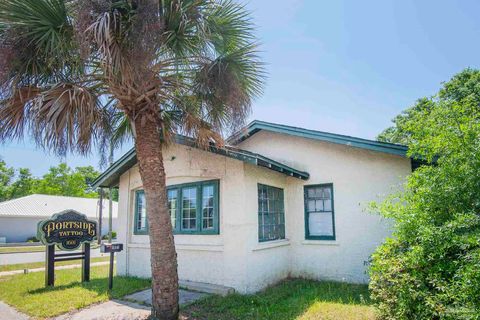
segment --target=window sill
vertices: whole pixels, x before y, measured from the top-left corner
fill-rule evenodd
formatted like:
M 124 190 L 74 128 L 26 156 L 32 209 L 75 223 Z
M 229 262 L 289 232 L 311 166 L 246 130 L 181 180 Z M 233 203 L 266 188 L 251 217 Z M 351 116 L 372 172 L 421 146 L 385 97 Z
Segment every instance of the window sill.
M 286 246 L 288 246 L 290 245 L 290 241 L 287 239 L 281 239 L 283 240 L 278 240 L 263 242 L 257 244 L 257 246 L 251 251 L 259 251 L 274 248 Z
M 301 243 L 301 244 L 306 245 L 311 245 L 328 246 L 338 246 L 341 244 L 336 240 L 303 240 Z

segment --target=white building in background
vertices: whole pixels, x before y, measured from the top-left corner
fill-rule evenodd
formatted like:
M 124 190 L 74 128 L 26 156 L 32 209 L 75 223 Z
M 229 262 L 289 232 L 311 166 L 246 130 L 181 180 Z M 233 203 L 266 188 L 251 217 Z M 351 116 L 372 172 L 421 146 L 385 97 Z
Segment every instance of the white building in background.
M 0 203 L 0 239 L 5 238 L 6 242 L 24 242 L 30 237 L 37 236 L 37 225 L 39 221 L 46 219 L 57 213 L 70 209 L 86 215 L 90 219 L 98 221 L 99 215 L 99 199 L 34 194 L 31 195 L 7 201 Z M 109 205 L 108 200 L 103 200 L 102 236 L 108 233 L 108 219 Z M 117 212 L 118 203 L 113 201 L 112 213 L 113 231 L 117 231 Z
M 258 121 L 254 121 L 243 130 L 227 140 L 229 146 L 223 148 L 211 147 L 209 151 L 196 148 L 193 139 L 180 136 L 164 152 L 169 204 L 174 230 L 180 280 L 208 283 L 230 287 L 241 293 L 255 292 L 289 276 L 363 283 L 368 281 L 366 266 L 372 252 L 390 234 L 388 221 L 366 211 L 367 204 L 401 188 L 405 178 L 416 164 L 405 155 L 408 148 L 404 146 Z M 134 149 L 131 150 L 109 168 L 94 182 L 94 186 L 119 187 L 118 240 L 125 244 L 125 250 L 117 255 L 117 273 L 148 277 L 150 273 L 148 226 L 146 218 L 145 201 Z

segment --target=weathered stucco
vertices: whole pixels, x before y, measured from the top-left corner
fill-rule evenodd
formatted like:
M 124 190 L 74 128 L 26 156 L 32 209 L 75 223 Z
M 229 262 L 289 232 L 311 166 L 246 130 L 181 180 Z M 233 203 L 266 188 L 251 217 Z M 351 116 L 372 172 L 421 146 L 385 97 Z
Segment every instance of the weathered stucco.
M 401 187 L 405 177 L 411 172 L 410 160 L 403 157 L 340 145 L 269 132 L 261 131 L 239 145 L 240 148 L 261 153 L 266 156 L 310 173 L 310 178 L 307 182 L 289 178 L 285 192 L 287 234 L 290 244 L 289 249 L 290 275 L 320 279 L 329 279 L 352 282 L 367 282 L 366 265 L 371 253 L 389 234 L 388 221 L 366 211 L 367 204 L 371 201 L 377 200 Z M 324 184 L 333 182 L 336 237 L 336 241 L 316 240 L 305 240 L 305 229 L 303 191 L 303 185 Z
M 310 180 L 304 181 L 233 159 L 181 145 L 174 145 L 165 150 L 165 165 L 167 176 L 167 185 L 214 179 L 220 179 L 220 235 L 175 235 L 180 279 L 217 284 L 232 287 L 241 293 L 255 292 L 290 275 L 322 279 L 329 279 L 353 282 L 367 282 L 365 263 L 374 249 L 389 233 L 388 222 L 375 215 L 365 212 L 366 203 L 376 200 L 400 187 L 404 177 L 410 172 L 410 160 L 403 157 L 285 135 L 260 131 L 239 145 L 243 149 L 256 152 L 293 167 L 310 173 Z M 150 276 L 149 247 L 148 235 L 133 235 L 134 193 L 142 186 L 137 166 L 121 175 L 119 201 L 119 241 L 126 243 L 126 250 L 118 255 L 117 269 L 119 273 L 143 276 Z M 303 185 L 334 183 L 336 241 L 305 240 Z M 258 208 L 257 183 L 283 188 L 285 198 L 286 240 L 258 243 Z

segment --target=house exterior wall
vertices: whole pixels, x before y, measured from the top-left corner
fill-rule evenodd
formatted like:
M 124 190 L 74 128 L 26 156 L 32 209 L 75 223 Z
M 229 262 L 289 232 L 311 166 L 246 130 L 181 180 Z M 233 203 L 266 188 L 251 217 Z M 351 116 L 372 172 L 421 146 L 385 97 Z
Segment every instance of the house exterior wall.
M 164 150 L 167 185 L 215 179 L 220 181 L 219 199 L 220 235 L 175 235 L 179 275 L 179 279 L 217 284 L 232 287 L 242 293 L 255 292 L 290 275 L 313 278 L 355 282 L 367 282 L 366 262 L 375 248 L 389 233 L 389 223 L 378 216 L 365 212 L 366 204 L 399 188 L 404 177 L 410 173 L 410 160 L 398 156 L 274 133 L 260 131 L 239 145 L 243 149 L 253 151 L 293 167 L 310 173 L 310 180 L 304 181 L 233 159 L 181 145 L 173 145 Z M 149 236 L 133 234 L 134 201 L 135 191 L 142 187 L 137 165 L 121 176 L 120 180 L 118 237 L 120 242 L 126 243 L 126 249 L 117 256 L 117 273 L 149 277 L 150 273 Z M 336 237 L 335 241 L 305 240 L 304 185 L 333 183 Z M 258 239 L 258 183 L 283 188 L 287 239 L 260 243 Z
M 285 175 L 251 165 L 246 165 L 245 175 L 246 179 L 246 186 L 245 190 L 246 198 L 254 201 L 246 201 L 246 205 L 243 214 L 248 220 L 248 241 L 246 242 L 247 248 L 247 286 L 245 292 L 251 293 L 260 290 L 285 278 L 289 275 L 290 267 L 290 259 L 291 245 L 288 240 L 279 240 L 263 242 L 259 242 L 258 227 L 258 184 L 262 184 L 284 189 L 284 204 L 286 221 L 285 238 L 288 239 L 292 236 L 292 231 L 287 220 L 289 215 L 288 211 L 289 199 L 286 198 L 288 185 L 288 179 Z
M 310 173 L 310 180 L 304 181 L 288 177 L 285 191 L 287 234 L 290 263 L 290 272 L 291 276 L 364 283 L 369 281 L 366 271 L 370 255 L 374 250 L 390 233 L 389 222 L 377 215 L 367 212 L 368 202 L 381 200 L 386 195 L 400 189 L 405 177 L 412 171 L 409 158 L 340 145 L 271 132 L 261 131 L 239 144 L 239 148 L 260 153 L 265 156 Z M 305 240 L 304 185 L 333 183 L 334 197 L 334 214 L 336 234 L 336 240 Z
M 29 238 L 37 235 L 37 228 L 38 222 L 42 221 L 47 219 L 49 217 L 20 217 L 11 216 L 7 217 L 0 217 L 0 238 L 6 237 L 6 243 L 15 243 L 26 242 L 27 238 Z M 102 235 L 108 234 L 108 219 L 102 219 Z M 113 229 L 115 232 L 117 225 L 117 219 L 113 219 Z
M 242 214 L 245 203 L 245 187 L 244 166 L 243 162 L 181 145 L 173 145 L 164 151 L 165 167 L 167 178 L 167 186 L 193 182 L 219 179 L 219 224 L 220 235 L 186 235 L 178 234 L 174 236 L 177 254 L 179 279 L 209 283 L 233 287 L 240 291 L 245 291 L 246 264 L 245 260 L 246 252 L 244 245 L 248 227 L 246 217 Z M 135 166 L 120 177 L 119 210 L 119 241 L 126 244 L 126 250 L 117 255 L 117 273 L 122 274 L 128 274 L 146 277 L 150 276 L 150 264 L 149 239 L 147 235 L 133 235 L 133 226 L 135 191 L 141 189 L 142 185 L 138 167 Z

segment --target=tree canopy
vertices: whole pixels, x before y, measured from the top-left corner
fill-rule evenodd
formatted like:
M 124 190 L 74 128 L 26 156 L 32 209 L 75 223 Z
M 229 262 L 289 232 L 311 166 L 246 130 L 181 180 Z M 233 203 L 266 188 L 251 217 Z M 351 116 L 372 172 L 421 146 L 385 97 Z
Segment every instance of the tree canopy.
M 426 97 L 418 99 L 415 104 L 401 113 L 392 120 L 394 125 L 386 129 L 376 137 L 380 141 L 410 145 L 413 134 L 409 128 L 409 123 L 417 117 L 429 113 L 437 104 L 442 102 L 459 103 L 467 99 L 474 103 L 480 104 L 480 70 L 467 68 L 453 77 L 450 81 L 445 82 L 437 94 L 432 97 Z
M 384 216 L 394 220 L 394 235 L 377 249 L 373 256 L 370 272 L 372 294 L 384 319 L 477 319 L 480 312 L 480 129 L 479 86 L 480 74 L 478 70 L 467 69 L 454 77 L 443 85 L 436 98 L 424 100 L 398 118 L 390 136 L 394 139 L 400 138 L 409 144 L 409 155 L 423 158 L 432 164 L 420 167 L 409 177 L 403 192 L 391 196 L 382 203 L 372 206 Z
M 72 169 L 66 163 L 61 163 L 57 166 L 50 167 L 47 173 L 40 178 L 33 177 L 29 169 L 25 168 L 14 169 L 13 167 L 9 167 L 3 160 L 0 160 L 0 201 L 4 201 L 32 194 L 40 194 L 57 195 L 94 198 L 98 196 L 96 190 L 90 189 L 88 184 L 100 174 L 92 166 L 78 167 Z

